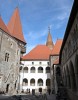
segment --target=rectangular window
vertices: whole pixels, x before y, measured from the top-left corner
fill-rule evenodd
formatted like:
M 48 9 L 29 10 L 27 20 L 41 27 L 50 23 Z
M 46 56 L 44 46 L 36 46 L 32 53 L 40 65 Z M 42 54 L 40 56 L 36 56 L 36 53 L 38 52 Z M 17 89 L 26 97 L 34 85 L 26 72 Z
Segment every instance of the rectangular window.
M 5 53 L 5 61 L 7 61 L 8 63 L 9 57 L 9 53 Z

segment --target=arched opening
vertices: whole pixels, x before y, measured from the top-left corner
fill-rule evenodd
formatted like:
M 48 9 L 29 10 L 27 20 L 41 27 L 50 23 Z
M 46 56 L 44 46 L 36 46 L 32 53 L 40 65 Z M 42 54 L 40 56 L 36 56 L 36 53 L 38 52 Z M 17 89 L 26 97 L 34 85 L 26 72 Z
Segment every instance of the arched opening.
M 78 90 L 78 55 L 76 55 L 75 60 L 75 76 L 76 82 L 77 92 Z
M 66 73 L 65 66 L 64 68 L 64 85 L 67 86 L 67 80 Z
M 76 55 L 75 60 L 75 73 L 78 74 L 78 55 Z
M 28 67 L 24 67 L 24 73 L 28 73 Z
M 43 68 L 41 67 L 38 68 L 38 73 L 43 73 Z
M 35 86 L 35 79 L 31 79 L 30 81 L 30 85 L 33 86 Z
M 68 66 L 66 66 L 66 73 L 67 81 L 67 85 L 70 89 L 71 87 L 70 76 Z
M 28 81 L 25 77 L 23 80 L 23 86 L 27 86 L 28 85 Z
M 56 67 L 56 74 L 60 76 L 61 72 L 60 71 L 60 67 Z
M 23 68 L 22 67 L 22 65 L 19 70 L 21 73 Z
M 70 73 L 71 85 L 72 90 L 76 90 L 76 83 L 75 76 L 73 63 L 70 61 L 69 66 Z
M 50 86 L 50 79 L 47 79 L 46 82 L 46 86 Z
M 50 73 L 50 67 L 46 67 L 46 73 Z
M 31 73 L 35 73 L 35 67 L 31 67 Z
M 42 79 L 38 79 L 38 86 L 43 86 L 43 80 Z

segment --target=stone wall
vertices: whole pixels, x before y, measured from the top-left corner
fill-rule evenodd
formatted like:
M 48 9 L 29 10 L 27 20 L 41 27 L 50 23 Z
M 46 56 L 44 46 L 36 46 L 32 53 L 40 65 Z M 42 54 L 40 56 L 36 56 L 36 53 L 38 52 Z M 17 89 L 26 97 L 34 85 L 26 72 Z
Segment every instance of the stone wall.
M 3 91 L 8 93 L 13 94 L 15 90 L 17 87 L 18 78 L 19 74 L 20 59 L 20 49 L 19 45 L 18 45 L 16 40 L 6 33 L 4 31 L 0 30 L 0 91 Z M 8 62 L 7 60 L 8 58 Z

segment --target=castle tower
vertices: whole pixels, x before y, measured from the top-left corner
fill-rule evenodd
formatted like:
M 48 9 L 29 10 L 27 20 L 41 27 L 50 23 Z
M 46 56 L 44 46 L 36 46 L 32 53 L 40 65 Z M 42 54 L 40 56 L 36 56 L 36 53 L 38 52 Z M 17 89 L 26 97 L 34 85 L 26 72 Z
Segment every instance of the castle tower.
M 10 31 L 11 35 L 19 41 L 24 42 L 22 43 L 26 43 L 26 42 L 23 35 L 21 22 L 20 17 L 19 10 L 17 6 L 16 8 L 7 26 L 8 30 Z
M 49 29 L 47 40 L 46 45 L 47 46 L 52 50 L 54 46 L 52 39 L 52 37 L 50 31 L 50 26 Z

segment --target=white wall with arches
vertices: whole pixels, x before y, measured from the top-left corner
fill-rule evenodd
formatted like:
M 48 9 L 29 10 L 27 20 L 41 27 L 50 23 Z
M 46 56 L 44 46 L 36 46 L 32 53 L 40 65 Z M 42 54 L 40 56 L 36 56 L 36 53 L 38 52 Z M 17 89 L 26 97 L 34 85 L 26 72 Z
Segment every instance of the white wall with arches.
M 25 91 L 28 89 L 30 89 L 30 92 L 32 92 L 32 89 L 35 89 L 35 92 L 39 92 L 39 88 L 42 88 L 42 92 L 45 91 L 46 92 L 48 87 L 49 89 L 50 87 L 50 67 L 48 59 L 47 61 L 22 61 L 22 64 L 20 68 L 20 87 L 21 91 L 23 89 Z M 25 85 L 25 80 L 23 79 L 26 79 L 26 83 Z

